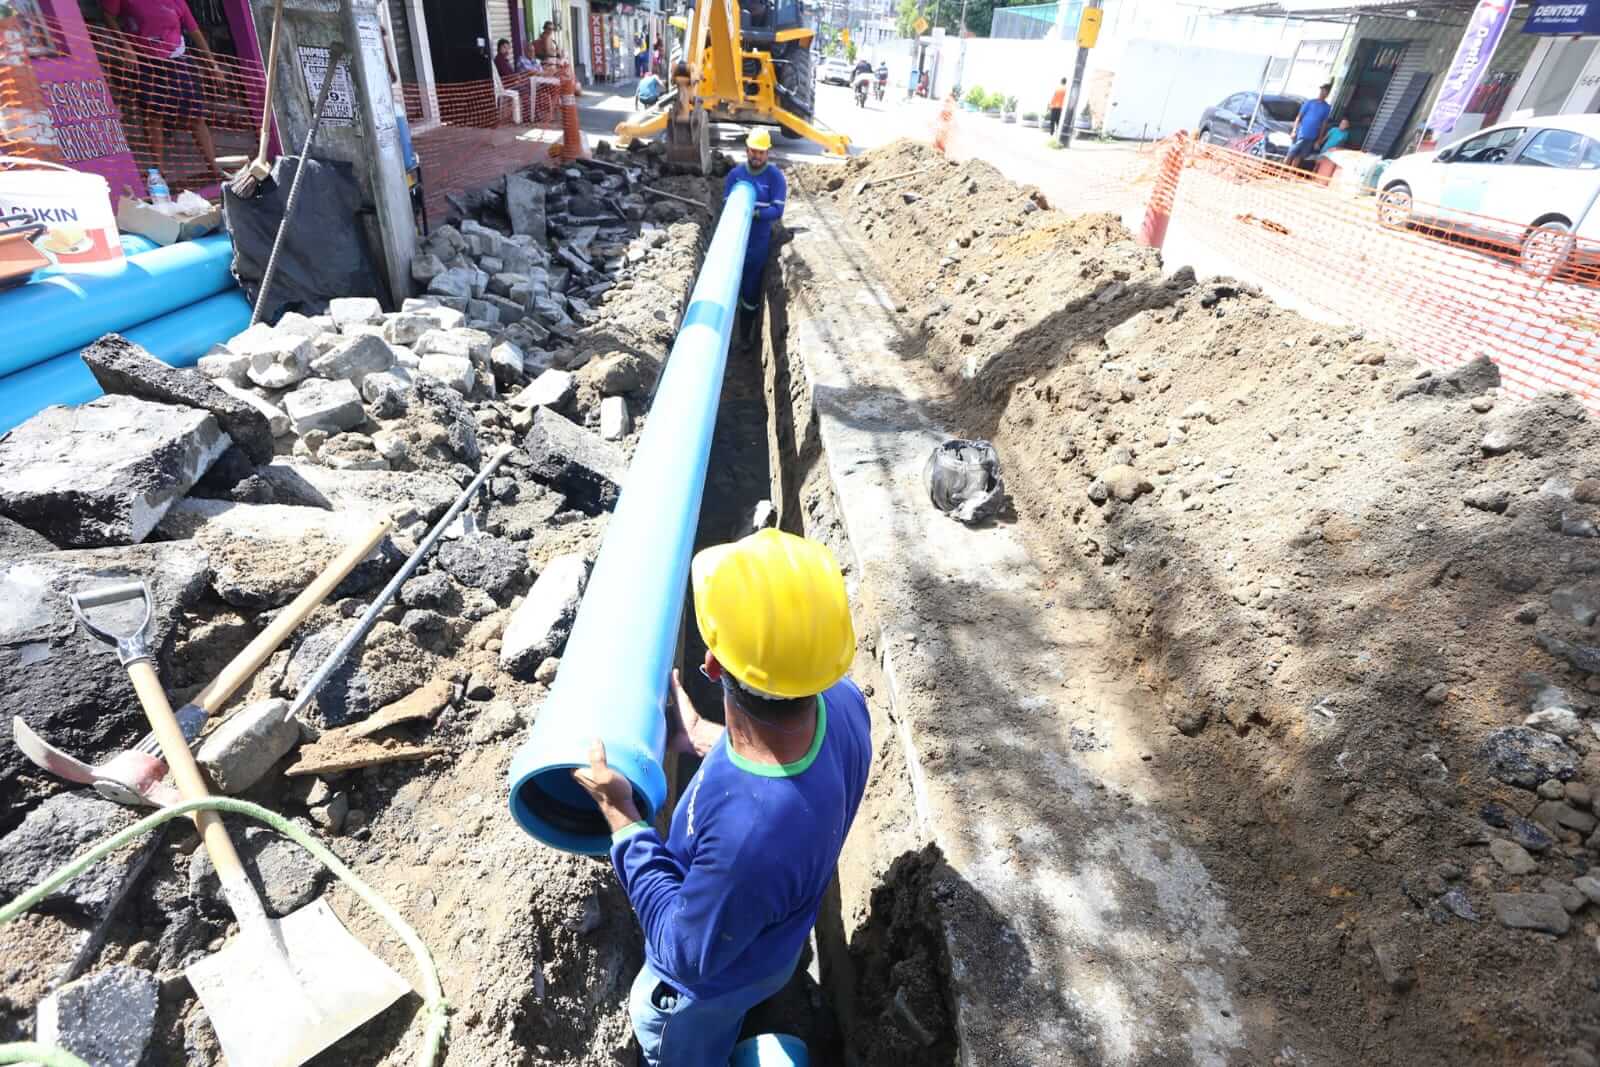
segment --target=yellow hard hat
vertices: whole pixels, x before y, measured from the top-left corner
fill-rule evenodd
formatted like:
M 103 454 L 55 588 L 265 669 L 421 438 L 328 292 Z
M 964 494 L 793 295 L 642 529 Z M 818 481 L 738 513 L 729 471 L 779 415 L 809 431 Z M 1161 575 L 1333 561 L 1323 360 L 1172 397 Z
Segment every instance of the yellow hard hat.
M 855 652 L 855 636 L 842 574 L 833 554 L 823 544 L 773 529 L 765 529 L 735 542 L 706 548 L 694 556 L 691 569 L 694 601 L 699 631 L 709 651 L 740 684 L 761 696 L 796 699 L 821 693 L 845 675 Z
M 746 148 L 760 150 L 770 150 L 772 145 L 770 133 L 765 127 L 752 129 L 746 140 Z

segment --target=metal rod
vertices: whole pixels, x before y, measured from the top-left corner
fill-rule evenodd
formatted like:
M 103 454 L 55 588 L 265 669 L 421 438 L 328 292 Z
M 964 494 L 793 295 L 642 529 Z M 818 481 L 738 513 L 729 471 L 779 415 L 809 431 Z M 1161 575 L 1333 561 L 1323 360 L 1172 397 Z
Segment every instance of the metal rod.
M 494 454 L 441 518 L 437 521 L 411 555 L 369 606 L 355 626 L 324 661 L 313 676 L 301 688 L 285 716 L 288 720 L 296 717 L 308 706 L 318 690 L 377 622 L 379 616 L 404 583 L 415 571 L 450 524 L 502 462 L 516 450 L 508 446 Z
M 642 186 L 643 191 L 664 198 L 677 201 L 709 211 L 709 206 L 705 203 L 692 198 L 669 192 L 648 186 Z

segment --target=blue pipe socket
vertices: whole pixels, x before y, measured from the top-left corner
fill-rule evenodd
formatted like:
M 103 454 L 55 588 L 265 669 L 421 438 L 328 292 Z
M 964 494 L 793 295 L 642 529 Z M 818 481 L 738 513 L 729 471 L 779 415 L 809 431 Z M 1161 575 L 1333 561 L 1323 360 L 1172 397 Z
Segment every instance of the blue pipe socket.
M 570 778 L 572 769 L 588 766 L 591 744 L 598 737 L 604 741 L 610 766 L 632 783 L 636 805 L 645 821 L 652 821 L 666 801 L 667 785 L 662 765 L 667 735 L 665 708 L 668 679 L 676 654 L 692 552 L 754 206 L 754 187 L 742 182 L 728 196 L 668 359 L 550 693 L 509 769 L 510 808 L 520 826 L 539 841 L 567 852 L 600 856 L 609 850 L 610 832 L 590 797 Z

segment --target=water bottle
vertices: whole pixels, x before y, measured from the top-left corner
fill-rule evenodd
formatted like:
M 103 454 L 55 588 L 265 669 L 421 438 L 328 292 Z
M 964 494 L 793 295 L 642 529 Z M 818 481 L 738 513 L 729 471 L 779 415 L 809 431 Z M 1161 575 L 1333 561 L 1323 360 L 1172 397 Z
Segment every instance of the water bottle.
M 147 187 L 152 203 L 159 205 L 170 204 L 171 198 L 168 186 L 158 168 L 151 168 L 148 173 L 147 180 Z

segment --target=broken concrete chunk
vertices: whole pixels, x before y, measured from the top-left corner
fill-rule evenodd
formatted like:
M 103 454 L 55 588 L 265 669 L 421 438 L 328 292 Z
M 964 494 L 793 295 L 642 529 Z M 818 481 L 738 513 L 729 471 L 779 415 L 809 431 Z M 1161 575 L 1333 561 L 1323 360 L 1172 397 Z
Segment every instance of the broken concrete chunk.
M 331 318 L 323 316 L 309 317 L 294 311 L 284 313 L 272 327 L 275 331 L 313 339 L 331 328 Z
M 206 378 L 215 381 L 225 380 L 243 386 L 249 381 L 248 372 L 251 363 L 249 355 L 236 353 L 221 345 L 217 345 L 199 359 L 196 369 Z
M 387 370 L 395 364 L 395 355 L 387 342 L 380 337 L 369 334 L 362 334 L 349 338 L 312 361 L 311 371 L 320 377 L 333 379 L 346 378 L 359 383 L 368 374 Z
M 282 699 L 270 699 L 249 705 L 233 713 L 203 739 L 196 757 L 216 788 L 226 794 L 239 795 L 264 777 L 276 763 L 300 742 L 300 725 L 288 715 L 289 705 Z
M 620 396 L 608 396 L 603 399 L 600 406 L 600 433 L 602 438 L 608 441 L 620 441 L 632 431 L 632 421 L 625 398 Z
M 426 287 L 446 269 L 442 260 L 436 255 L 426 252 L 420 252 L 413 256 L 410 267 L 412 279 L 419 285 Z
M 1512 726 L 1498 729 L 1490 733 L 1480 745 L 1479 755 L 1488 765 L 1489 774 L 1501 781 L 1530 790 L 1536 789 L 1543 781 L 1553 778 L 1565 781 L 1574 777 L 1577 769 L 1577 754 L 1554 735 L 1525 726 Z
M 588 564 L 582 556 L 573 554 L 558 557 L 550 561 L 510 620 L 502 638 L 500 662 L 503 669 L 527 677 L 545 658 L 559 655 L 563 649 L 582 598 L 588 575 Z
M 436 320 L 429 315 L 418 312 L 402 312 L 389 317 L 384 324 L 384 338 L 392 344 L 407 346 L 413 345 L 430 330 L 437 328 Z
M 496 378 L 504 388 L 523 380 L 525 374 L 523 353 L 514 343 L 502 342 L 492 347 L 490 355 L 490 367 Z
M 531 408 L 538 407 L 561 408 L 572 400 L 576 392 L 575 376 L 569 372 L 552 369 L 545 371 L 510 399 L 508 403 L 517 408 Z
M 293 431 L 301 436 L 315 429 L 331 434 L 355 428 L 365 421 L 366 413 L 355 385 L 347 380 L 312 379 L 284 397 L 284 407 L 291 420 Z
M 394 418 L 404 414 L 408 406 L 407 397 L 414 383 L 413 374 L 406 368 L 398 365 L 387 371 L 366 375 L 361 384 L 361 393 L 366 402 L 372 405 L 374 415 L 378 418 Z
M 288 504 L 254 504 L 190 498 L 176 504 L 159 526 L 163 535 L 189 539 L 204 551 L 211 564 L 211 583 L 218 596 L 227 603 L 246 608 L 273 607 L 288 603 L 349 545 L 368 535 L 374 522 L 371 515 Z M 379 585 L 399 567 L 401 553 L 386 537 L 371 556 L 356 566 L 335 588 L 333 598 L 355 596 Z
M 290 333 L 279 333 L 271 327 L 258 323 L 229 341 L 228 348 L 235 353 L 247 356 L 251 360 L 247 373 L 250 380 L 265 388 L 275 389 L 291 387 L 309 376 L 310 363 L 317 352 L 310 339 Z
M 209 413 L 191 408 L 155 403 L 126 396 L 106 396 L 77 407 L 50 406 L 0 438 L 0 512 L 59 544 L 80 547 L 138 543 L 148 535 L 174 500 L 181 498 L 233 442 Z
M 470 394 L 476 382 L 476 375 L 472 360 L 463 356 L 429 354 L 422 357 L 419 372 L 441 382 L 463 396 Z
M 417 340 L 414 350 L 420 358 L 433 353 L 468 358 L 476 364 L 487 364 L 494 339 L 484 331 L 466 327 L 455 327 L 430 331 Z
M 282 917 L 311 902 L 320 894 L 332 876 L 328 869 L 297 844 L 264 827 L 252 825 L 233 837 L 247 874 L 260 892 L 266 912 L 273 917 Z M 189 892 L 203 913 L 219 918 L 230 915 L 222 896 L 220 883 L 206 849 L 197 847 L 189 860 Z
M 0 887 L 6 899 L 19 895 L 80 853 L 137 821 L 135 813 L 84 788 L 53 796 L 27 814 L 20 825 L 0 840 Z M 141 873 L 157 840 L 151 835 L 97 864 L 47 895 L 40 903 L 46 907 L 67 908 L 96 920 L 110 913 Z
M 139 1067 L 155 1030 L 161 984 L 152 973 L 132 966 L 120 965 L 104 969 L 60 988 L 43 999 L 37 1009 L 36 1039 L 43 1045 L 59 1048 L 96 1067 Z
M 532 236 L 541 246 L 547 240 L 546 221 L 546 187 L 520 174 L 508 174 L 506 178 L 506 210 L 515 234 Z
M 497 599 L 505 598 L 526 576 L 528 563 L 525 551 L 509 541 L 481 532 L 467 535 L 441 545 L 438 551 L 439 564 L 454 579 L 466 587 L 482 589 Z
M 259 469 L 259 475 L 272 487 L 278 502 L 359 513 L 375 517 L 395 515 L 410 509 L 430 523 L 444 512 L 461 492 L 460 486 L 443 475 L 425 472 L 334 470 L 311 463 L 280 457 Z
M 561 491 L 574 506 L 593 512 L 608 510 L 615 504 L 626 470 L 626 460 L 620 449 L 547 408 L 538 408 L 525 439 L 525 449 L 532 461 L 531 472 L 535 478 Z
M 291 431 L 291 420 L 282 408 L 261 397 L 258 393 L 227 380 L 220 380 L 215 383 L 220 389 L 258 411 L 267 422 L 268 430 L 274 438 L 283 436 Z
M 150 355 L 145 349 L 115 333 L 106 335 L 82 351 L 81 357 L 106 394 L 127 395 L 154 402 L 181 405 L 211 412 L 224 432 L 256 463 L 268 462 L 273 454 L 273 435 L 266 418 L 255 406 L 225 391 L 205 378 L 190 371 L 172 367 Z
M 334 298 L 329 302 L 328 313 L 333 320 L 337 329 L 344 331 L 347 326 L 357 325 L 382 324 L 384 313 L 382 307 L 378 300 L 370 297 L 348 297 L 346 298 Z
M 472 297 L 476 272 L 466 268 L 453 267 L 446 270 L 431 279 L 428 285 L 428 293 L 436 295 L 466 299 Z
M 631 394 L 654 383 L 656 368 L 641 356 L 633 353 L 613 352 L 598 360 L 585 365 L 580 373 L 586 384 L 590 384 L 603 396 Z

